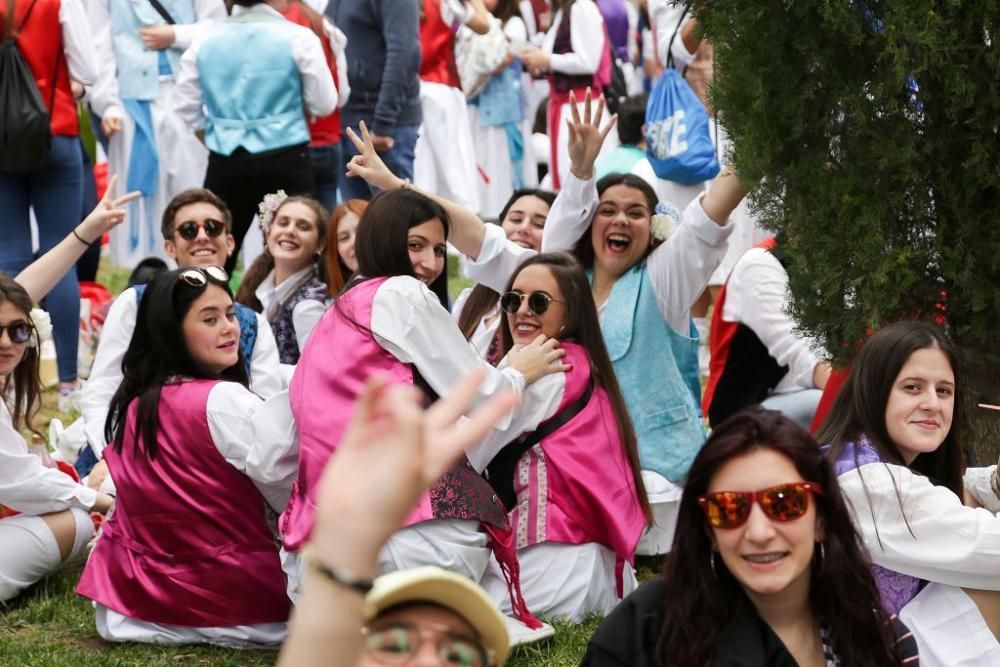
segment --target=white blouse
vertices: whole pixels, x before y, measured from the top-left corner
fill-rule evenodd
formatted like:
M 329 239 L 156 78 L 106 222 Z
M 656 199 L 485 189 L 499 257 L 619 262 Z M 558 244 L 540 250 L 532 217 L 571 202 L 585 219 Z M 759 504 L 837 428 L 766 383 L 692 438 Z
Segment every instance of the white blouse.
M 503 314 L 497 302 L 480 320 L 469 342 L 481 357 L 486 358 L 491 344 L 499 328 Z M 472 288 L 464 288 L 455 301 L 451 312 L 453 319 L 457 324 L 472 292 Z
M 572 52 L 560 54 L 553 53 L 556 36 L 560 25 L 565 16 L 563 9 L 557 11 L 551 26 L 545 35 L 541 49 L 550 55 L 550 66 L 553 71 L 573 75 L 582 75 L 593 74 L 598 71 L 605 46 L 604 20 L 594 0 L 576 0 L 570 7 L 569 21 L 571 21 L 570 32 Z
M 851 506 L 855 522 L 873 562 L 887 569 L 941 584 L 988 590 L 1000 590 L 1000 518 L 987 509 L 964 506 L 959 498 L 947 488 L 932 484 L 927 478 L 899 465 L 876 463 L 862 466 L 838 476 L 838 481 Z M 992 466 L 965 478 L 968 484 L 992 473 Z
M 291 295 L 291 291 L 314 269 L 311 265 L 289 276 L 279 285 L 275 285 L 275 270 L 271 271 L 260 284 L 255 291 L 255 295 L 263 307 L 265 318 L 270 322 L 277 315 L 277 311 L 283 302 Z M 300 350 L 304 349 L 307 339 L 326 311 L 325 302 L 312 299 L 304 299 L 294 306 L 292 313 L 292 319 L 297 343 Z
M 74 482 L 72 478 L 57 469 L 46 467 L 38 456 L 30 453 L 27 443 L 14 426 L 11 413 L 5 401 L 0 398 L 0 503 L 14 510 L 28 514 L 37 515 L 64 510 L 75 507 L 89 511 L 97 500 L 97 494 L 95 490 Z

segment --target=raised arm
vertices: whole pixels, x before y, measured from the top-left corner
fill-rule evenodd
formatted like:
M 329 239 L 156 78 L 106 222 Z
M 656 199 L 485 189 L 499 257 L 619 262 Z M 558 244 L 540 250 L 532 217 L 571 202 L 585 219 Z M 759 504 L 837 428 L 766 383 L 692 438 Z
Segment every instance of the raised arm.
M 57 245 L 18 274 L 15 279 L 28 293 L 34 302 L 40 301 L 73 266 L 93 242 L 122 222 L 127 217 L 123 205 L 140 196 L 139 192 L 132 192 L 117 198 L 112 197 L 117 177 L 113 175 L 109 182 L 104 196 L 95 209 L 68 235 Z

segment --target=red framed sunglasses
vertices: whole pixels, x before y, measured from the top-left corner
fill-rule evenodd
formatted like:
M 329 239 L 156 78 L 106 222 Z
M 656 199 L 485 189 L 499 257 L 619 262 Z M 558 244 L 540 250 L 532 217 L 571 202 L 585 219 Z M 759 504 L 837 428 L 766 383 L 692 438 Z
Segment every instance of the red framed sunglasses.
M 766 516 L 776 521 L 786 522 L 800 518 L 808 511 L 810 494 L 823 494 L 823 489 L 819 484 L 811 482 L 799 482 L 779 485 L 756 491 L 722 491 L 703 495 L 698 498 L 698 503 L 704 512 L 710 527 L 721 529 L 730 529 L 740 527 L 748 520 L 754 501 L 760 506 Z

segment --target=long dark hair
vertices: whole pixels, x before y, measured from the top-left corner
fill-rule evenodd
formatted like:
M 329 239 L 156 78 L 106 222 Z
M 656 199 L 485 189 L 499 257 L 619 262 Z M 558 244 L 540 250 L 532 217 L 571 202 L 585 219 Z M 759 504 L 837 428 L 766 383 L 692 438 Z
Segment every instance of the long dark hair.
M 517 0 L 498 0 L 491 14 L 495 17 L 500 20 L 501 24 L 505 25 L 509 19 L 515 16 L 523 19 Z M 501 213 L 501 220 L 503 216 Z
M 613 186 L 622 185 L 641 191 L 646 200 L 650 213 L 650 218 L 654 213 L 659 200 L 653 188 L 643 179 L 637 175 L 613 172 L 598 180 L 596 187 L 600 198 L 606 190 Z M 573 249 L 573 253 L 587 269 L 593 267 L 595 257 L 592 241 L 592 233 L 593 217 L 590 224 Z M 660 243 L 654 240 L 646 251 L 645 257 Z M 596 208 L 593 216 L 597 215 Z
M 809 606 L 815 620 L 830 631 L 834 650 L 842 664 L 857 667 L 899 665 L 893 633 L 851 516 L 832 468 L 811 436 L 804 429 L 778 412 L 754 408 L 740 412 L 719 424 L 693 462 L 685 482 L 672 549 L 665 566 L 664 616 L 656 650 L 660 665 L 715 665 L 717 640 L 732 619 L 736 600 L 747 595 L 720 559 L 716 559 L 716 575 L 710 563 L 713 547 L 711 532 L 696 499 L 706 493 L 713 475 L 728 461 L 758 449 L 770 449 L 786 457 L 805 480 L 820 484 L 825 493 L 813 496 L 824 535 L 823 554 L 814 556 L 810 579 Z
M 907 465 L 888 433 L 886 422 L 886 408 L 893 385 L 902 368 L 913 353 L 923 349 L 939 349 L 946 357 L 956 378 L 954 398 L 955 405 L 960 405 L 961 382 L 958 377 L 959 367 L 954 347 L 944 331 L 932 324 L 916 321 L 904 321 L 891 324 L 877 331 L 863 345 L 843 386 L 817 434 L 817 441 L 831 445 L 830 460 L 836 460 L 847 444 L 865 435 L 885 461 L 902 466 Z M 965 461 L 960 438 L 959 419 L 954 419 L 950 429 L 941 445 L 933 452 L 920 453 L 910 465 L 910 469 L 929 478 L 933 483 L 946 487 L 962 498 Z
M 25 345 L 23 357 L 13 371 L 5 378 L 0 378 L 0 400 L 4 400 L 13 386 L 13 404 L 9 403 L 14 429 L 19 428 L 23 424 L 28 430 L 37 435 L 42 435 L 33 425 L 32 421 L 41 406 L 40 356 L 39 356 L 40 342 L 37 331 L 32 331 L 34 345 Z M 9 302 L 23 313 L 26 322 L 32 323 L 30 314 L 33 306 L 32 299 L 25 289 L 11 277 L 0 271 L 0 303 Z
M 537 265 L 545 266 L 551 273 L 559 286 L 564 301 L 566 316 L 560 339 L 570 340 L 580 345 L 587 354 L 595 384 L 605 390 L 612 407 L 626 457 L 633 474 L 638 500 L 648 524 L 653 521 L 646 491 L 642 480 L 637 441 L 633 425 L 603 339 L 596 308 L 585 272 L 579 262 L 570 253 L 555 253 L 543 253 L 530 258 L 521 264 L 510 278 L 505 291 L 510 291 L 519 274 L 527 267 Z M 505 317 L 500 327 L 502 337 L 500 358 L 504 357 L 513 346 L 513 337 Z
M 356 236 L 355 253 L 358 263 L 358 272 L 345 287 L 344 292 L 364 280 L 381 277 L 408 276 L 416 278 L 409 255 L 407 244 L 409 230 L 436 218 L 443 224 L 445 239 L 450 233 L 450 219 L 445 209 L 429 198 L 408 188 L 401 188 L 396 190 L 379 192 L 370 202 L 359 222 Z M 447 277 L 447 266 L 428 287 L 438 298 L 443 307 L 448 308 Z
M 244 275 L 239 288 L 236 294 L 235 301 L 251 308 L 257 312 L 263 312 L 263 306 L 255 294 L 256 290 L 268 275 L 275 267 L 274 259 L 267 247 L 267 239 L 265 234 L 264 245 L 264 252 L 256 258 Z M 315 214 L 318 236 L 317 242 L 319 248 L 323 248 L 328 236 L 328 228 L 329 214 L 319 201 L 311 197 L 294 195 L 285 198 L 274 212 L 275 219 L 283 207 L 290 203 L 300 203 L 308 207 Z M 325 282 L 324 264 L 321 260 L 323 251 L 319 250 L 313 261 L 313 267 L 320 280 Z
M 160 274 L 146 287 L 138 307 L 135 330 L 122 361 L 123 380 L 111 400 L 105 427 L 105 439 L 113 443 L 116 452 L 121 453 L 126 433 L 128 407 L 134 399 L 139 399 L 135 423 L 140 430 L 136 444 L 150 459 L 157 455 L 158 410 L 162 386 L 175 377 L 218 379 L 238 382 L 244 386 L 249 384 L 241 349 L 237 363 L 215 376 L 210 375 L 198 365 L 190 354 L 182 328 L 182 322 L 194 302 L 212 285 L 222 288 L 231 298 L 232 294 L 227 283 L 204 273 L 207 282 L 198 288 L 178 278 L 180 274 L 191 269 L 179 269 Z
M 467 339 L 471 339 L 483 317 L 496 307 L 499 296 L 497 292 L 482 284 L 477 284 L 472 289 L 463 307 L 458 320 L 458 326 Z M 555 198 L 555 194 L 545 190 L 533 188 L 523 188 L 515 191 L 508 200 L 501 211 L 499 217 L 499 224 L 503 224 L 511 207 L 520 199 L 524 197 L 535 197 L 543 201 L 551 208 Z
M 328 291 L 330 298 L 335 298 L 351 278 L 353 272 L 343 261 L 340 255 L 338 246 L 339 224 L 349 212 L 361 219 L 368 205 L 368 200 L 353 199 L 340 203 L 331 214 L 329 238 L 331 240 L 327 243 L 324 262 L 326 269 Z

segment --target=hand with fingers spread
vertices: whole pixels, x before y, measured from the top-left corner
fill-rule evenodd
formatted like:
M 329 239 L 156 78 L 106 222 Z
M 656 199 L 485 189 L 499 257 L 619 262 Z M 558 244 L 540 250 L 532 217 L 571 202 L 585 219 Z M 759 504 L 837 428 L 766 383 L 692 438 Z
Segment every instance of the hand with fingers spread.
M 382 190 L 390 190 L 402 187 L 404 181 L 392 174 L 380 157 L 365 123 L 360 123 L 361 138 L 351 128 L 347 128 L 347 134 L 358 152 L 347 164 L 347 176 L 352 177 L 361 177 L 371 185 Z
M 568 152 L 570 160 L 570 171 L 577 178 L 585 181 L 593 178 L 595 161 L 606 138 L 617 121 L 617 115 L 612 115 L 601 129 L 600 122 L 604 112 L 605 102 L 603 96 L 598 99 L 595 111 L 590 87 L 588 87 L 583 107 L 583 116 L 581 120 L 574 93 L 570 91 L 568 105 L 571 112 L 571 119 L 567 121 L 568 137 Z
M 549 374 L 568 371 L 571 367 L 560 360 L 565 356 L 565 350 L 561 349 L 557 340 L 541 334 L 528 344 L 519 346 L 515 345 L 506 356 L 508 366 L 517 370 L 524 376 L 525 381 L 529 384 Z
M 75 234 L 84 242 L 91 243 L 125 220 L 126 212 L 123 206 L 129 202 L 141 196 L 140 191 L 134 191 L 117 198 L 113 196 L 118 175 L 114 175 L 110 179 L 103 197 L 96 207 L 75 230 Z
M 479 441 L 517 402 L 516 394 L 508 392 L 495 396 L 463 419 L 471 399 L 484 376 L 481 368 L 467 373 L 454 387 L 427 410 L 421 408 L 419 391 L 410 385 L 391 385 L 386 375 L 371 377 L 360 395 L 353 418 L 321 478 L 318 493 L 316 523 L 311 541 L 320 553 L 351 558 L 358 569 L 374 566 L 374 559 L 382 545 L 401 525 L 422 494 L 461 459 L 465 450 Z

